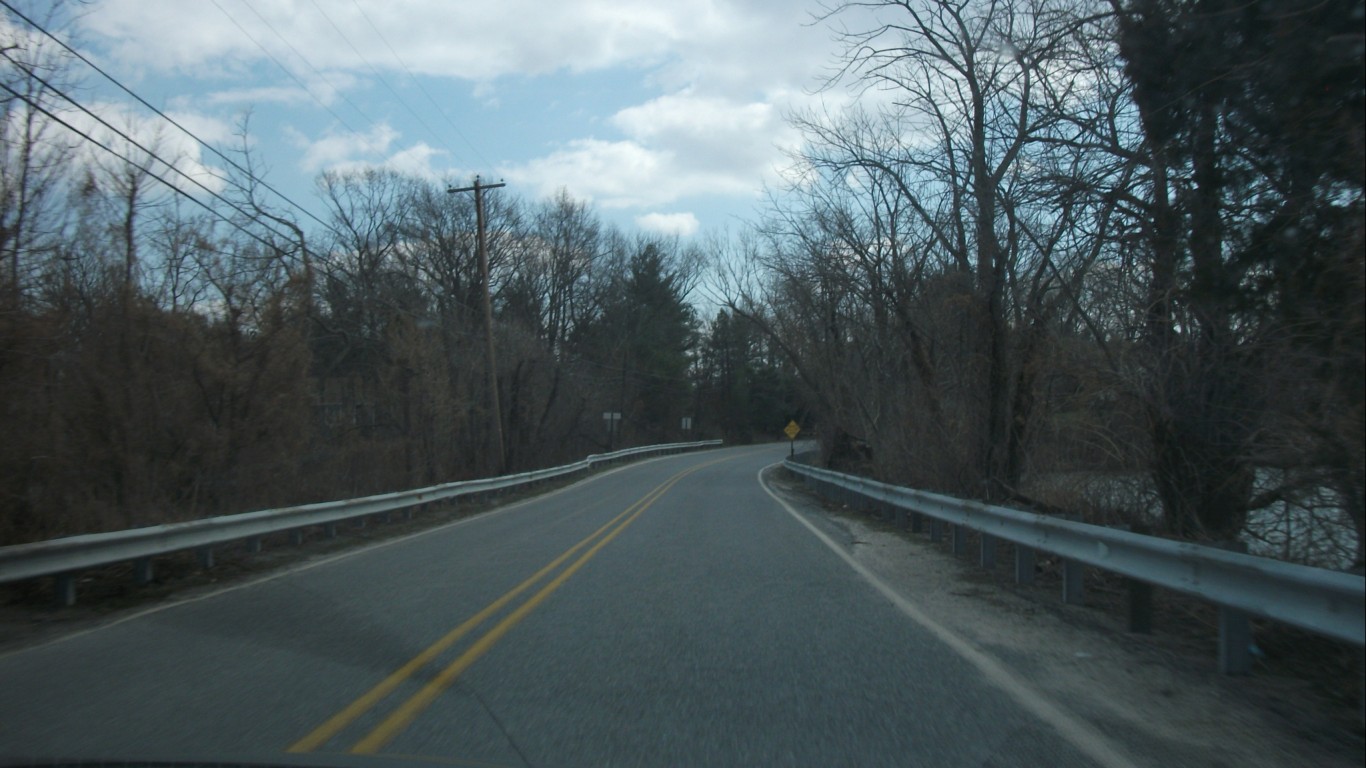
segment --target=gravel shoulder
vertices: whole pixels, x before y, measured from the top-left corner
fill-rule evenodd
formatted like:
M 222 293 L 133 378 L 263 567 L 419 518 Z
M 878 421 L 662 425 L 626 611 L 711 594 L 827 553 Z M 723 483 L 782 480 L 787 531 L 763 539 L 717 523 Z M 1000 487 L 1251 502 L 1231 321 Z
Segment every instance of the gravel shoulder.
M 774 468 L 765 472 L 765 481 L 796 509 L 839 535 L 832 536 L 858 561 L 932 619 L 1006 666 L 1054 703 L 1091 724 L 1144 766 L 1360 766 L 1366 763 L 1366 751 L 1356 708 L 1327 699 L 1320 687 L 1277 670 L 1258 669 L 1250 676 L 1232 678 L 1217 673 L 1214 644 L 1183 624 L 1200 623 L 1200 615 L 1179 615 L 1176 630 L 1137 635 L 1124 631 L 1122 610 L 1115 611 L 1102 586 L 1083 606 L 1063 605 L 1045 578 L 1037 586 L 1019 587 L 1012 582 L 1009 563 L 999 563 L 995 572 L 983 571 L 970 557 L 955 558 L 944 545 L 931 543 L 927 536 L 901 531 L 890 523 L 820 499 L 788 472 Z

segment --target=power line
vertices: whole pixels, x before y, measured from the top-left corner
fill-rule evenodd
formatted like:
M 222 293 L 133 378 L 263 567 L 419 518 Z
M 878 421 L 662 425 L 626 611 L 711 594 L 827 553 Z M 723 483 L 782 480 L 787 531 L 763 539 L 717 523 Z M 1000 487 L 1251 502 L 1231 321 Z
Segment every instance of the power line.
M 332 227 L 308 210 L 262 179 L 256 176 L 225 154 L 153 105 L 57 36 L 13 7 L 7 0 L 0 0 L 0 5 L 5 8 L 94 70 L 125 93 L 187 135 L 238 171 L 244 174 L 250 179 L 276 195 L 290 205 L 330 231 Z
M 440 139 L 432 128 L 390 84 L 383 76 L 376 66 L 370 62 L 331 17 L 316 1 L 312 0 L 312 5 L 324 18 L 353 52 L 360 61 L 365 64 L 383 87 L 424 127 L 434 140 L 440 143 Z
M 0 81 L 0 86 L 17 98 L 55 122 L 155 179 L 207 211 L 212 215 L 273 250 L 278 250 L 277 244 L 270 242 L 214 209 L 206 203 L 173 184 L 147 167 L 142 165 L 66 121 L 46 108 L 34 101 L 28 96 L 17 91 L 6 83 Z M 157 159 L 165 165 L 164 160 Z M 269 230 L 278 236 L 279 233 Z
M 126 94 L 188 136 L 231 167 L 334 235 L 339 234 L 334 227 L 214 146 L 141 96 L 78 50 L 12 5 L 8 0 L 0 0 L 0 5 L 89 67 Z M 351 133 L 360 133 L 325 103 L 295 74 L 215 0 L 211 0 L 217 9 L 306 93 Z M 467 146 L 487 165 L 492 165 L 473 143 L 469 140 L 402 59 L 357 2 L 356 7 L 369 25 L 419 89 Z M 318 8 L 347 43 L 376 75 L 385 86 L 436 139 L 436 133 L 378 73 L 377 68 L 363 57 L 327 14 Z M 335 88 L 317 68 L 279 33 L 247 0 L 243 0 L 244 4 L 309 67 L 330 86 Z M 186 175 L 190 180 L 252 220 L 260 224 L 260 217 L 247 212 Z M 338 94 L 373 126 L 374 121 L 338 89 Z M 104 121 L 63 92 L 62 97 L 98 120 Z M 131 142 L 131 138 L 105 123 L 110 128 Z M 168 167 L 181 173 L 176 167 L 161 160 Z M 184 191 L 159 178 L 180 193 Z M 68 124 L 53 116 L 59 123 Z M 281 234 L 267 227 L 275 235 Z M 201 201 L 190 196 L 197 204 Z
M 485 167 L 492 169 L 493 165 L 468 138 L 435 98 L 431 94 L 399 55 L 392 45 L 374 23 L 357 0 L 351 0 L 368 25 L 382 42 L 418 88 L 456 134 L 475 154 L 484 163 Z
M 311 0 L 312 4 L 355 55 L 371 72 L 379 82 L 398 102 L 428 133 L 438 144 L 443 144 L 438 133 L 430 125 L 384 77 L 376 66 L 370 62 L 328 13 L 315 0 Z M 242 0 L 243 4 L 283 43 L 312 71 L 373 127 L 377 122 L 350 99 L 342 90 L 333 85 L 323 72 L 300 51 L 266 18 L 247 0 Z M 492 164 L 464 134 L 410 70 L 360 5 L 356 4 L 357 10 L 422 92 L 466 145 L 491 169 Z M 213 0 L 216 6 L 245 34 L 317 101 L 317 97 L 257 40 L 232 18 L 230 14 Z M 354 133 L 359 133 L 329 109 L 328 111 Z
M 334 85 L 321 70 L 316 67 L 310 60 L 282 35 L 274 25 L 252 6 L 249 0 L 240 0 L 244 5 L 321 80 L 372 127 L 376 126 L 376 121 L 350 99 L 341 88 Z M 286 69 L 286 73 L 291 75 L 299 84 L 307 90 L 307 86 Z M 272 60 L 281 68 L 285 69 L 284 65 L 277 59 L 271 55 Z M 250 37 L 249 33 L 238 23 L 237 27 Z M 343 121 L 343 125 L 354 133 L 358 133 Z M 217 6 L 226 16 L 228 12 L 220 6 Z M 323 103 L 309 91 L 314 100 Z M 265 48 L 253 38 L 253 42 L 257 42 L 258 47 Z M 337 117 L 336 112 L 328 111 Z
M 248 31 L 225 9 L 215 0 L 210 0 L 215 7 L 250 40 L 307 94 L 321 107 L 352 133 L 360 133 L 353 128 L 338 114 L 325 103 L 296 75 L 287 67 L 256 38 Z
M 51 83 L 45 80 L 30 69 L 14 61 L 6 55 L 4 57 L 31 78 L 97 121 L 102 125 L 161 164 L 206 192 L 211 196 L 227 205 L 249 219 L 253 220 L 276 236 L 289 241 L 289 237 L 262 223 L 248 212 L 208 187 L 204 184 L 122 131 Z

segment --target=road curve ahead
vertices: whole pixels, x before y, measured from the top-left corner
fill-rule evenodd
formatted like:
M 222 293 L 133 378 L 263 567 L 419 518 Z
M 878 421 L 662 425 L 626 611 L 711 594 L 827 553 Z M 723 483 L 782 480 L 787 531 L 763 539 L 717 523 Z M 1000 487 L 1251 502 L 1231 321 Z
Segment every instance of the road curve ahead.
M 454 765 L 567 766 L 632 765 L 840 765 L 1011 766 L 1124 764 L 1086 742 L 966 652 L 877 589 L 763 488 L 757 475 L 787 452 L 787 445 L 732 448 L 647 461 L 591 478 L 558 492 L 422 534 L 333 558 L 199 599 L 155 609 L 86 633 L 0 657 L 0 757 L 274 759 L 288 752 L 309 753 L 324 762 L 343 753 L 431 758 Z

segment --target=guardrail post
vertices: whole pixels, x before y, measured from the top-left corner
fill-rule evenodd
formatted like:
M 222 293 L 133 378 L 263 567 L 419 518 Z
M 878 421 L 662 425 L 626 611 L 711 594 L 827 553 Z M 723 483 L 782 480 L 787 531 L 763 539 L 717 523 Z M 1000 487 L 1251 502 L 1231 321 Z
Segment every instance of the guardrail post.
M 922 533 L 924 528 L 922 515 L 915 512 L 910 512 L 910 528 L 912 533 Z
M 932 543 L 939 543 L 942 539 L 942 532 L 943 522 L 936 518 L 932 518 L 930 524 L 930 538 Z
M 883 502 L 884 509 L 889 511 L 897 529 L 904 530 L 908 527 L 908 512 L 903 508 L 888 502 Z
M 1249 615 L 1243 611 L 1223 605 L 1219 605 L 1219 665 L 1222 673 L 1230 675 L 1240 675 L 1248 673 L 1252 666 L 1251 646 L 1253 642 Z M 1226 542 L 1216 542 L 1212 546 L 1234 552 L 1246 553 L 1247 547 L 1245 543 L 1235 540 Z
M 951 524 L 951 550 L 954 555 L 960 555 L 965 552 L 966 544 L 966 531 L 964 526 L 957 524 Z
M 332 539 L 337 537 L 337 525 L 334 523 L 326 523 L 324 526 L 324 534 L 325 538 Z
M 981 568 L 988 569 L 994 569 L 996 557 L 996 538 L 983 532 L 980 537 L 980 543 L 979 562 Z
M 355 518 L 353 522 L 353 526 L 358 529 L 362 529 L 366 527 L 367 523 L 367 516 L 362 515 L 362 516 Z
M 196 548 L 196 554 L 198 562 L 201 568 L 208 569 L 213 568 L 215 563 L 213 547 L 207 546 Z
M 1082 604 L 1084 600 L 1084 567 L 1082 563 L 1064 559 L 1062 563 L 1062 574 L 1063 578 L 1062 593 L 1062 601 L 1067 604 Z
M 411 521 L 413 517 L 413 506 L 403 508 L 403 515 L 404 521 Z
M 248 553 L 255 554 L 262 552 L 262 537 L 258 536 L 248 538 L 246 546 Z
M 1131 633 L 1148 634 L 1152 633 L 1153 613 L 1153 588 L 1151 584 L 1135 579 L 1127 579 L 1128 585 L 1128 628 Z
M 138 585 L 145 585 L 150 583 L 153 579 L 153 564 L 151 558 L 140 558 L 134 562 L 134 582 Z
M 1250 648 L 1252 641 L 1251 627 L 1248 615 L 1240 610 L 1226 606 L 1219 606 L 1219 661 L 1221 672 L 1230 675 L 1241 675 L 1251 671 L 1252 659 Z
M 292 529 L 289 533 L 289 538 L 291 545 L 300 546 L 304 543 L 304 533 L 303 529 Z
M 1035 564 L 1036 554 L 1034 549 L 1024 545 L 1015 544 L 1015 580 L 1017 584 L 1032 584 L 1035 576 Z
M 74 605 L 76 601 L 76 574 L 72 573 L 58 574 L 55 578 L 55 595 L 57 604 L 62 607 L 70 607 Z

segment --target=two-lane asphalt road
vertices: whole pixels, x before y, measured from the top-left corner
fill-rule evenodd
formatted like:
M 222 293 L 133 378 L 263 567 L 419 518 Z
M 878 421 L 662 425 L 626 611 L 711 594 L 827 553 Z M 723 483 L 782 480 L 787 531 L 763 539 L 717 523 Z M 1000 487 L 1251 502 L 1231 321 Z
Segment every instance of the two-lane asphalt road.
M 1004 690 L 999 681 L 872 586 L 762 487 L 757 474 L 787 451 L 775 445 L 682 455 L 632 465 L 522 504 L 123 620 L 96 630 L 0 657 L 0 755 L 34 757 L 271 759 L 289 751 L 328 755 L 350 752 L 429 757 L 456 764 L 563 766 L 632 765 L 1093 765 L 1095 753 Z

